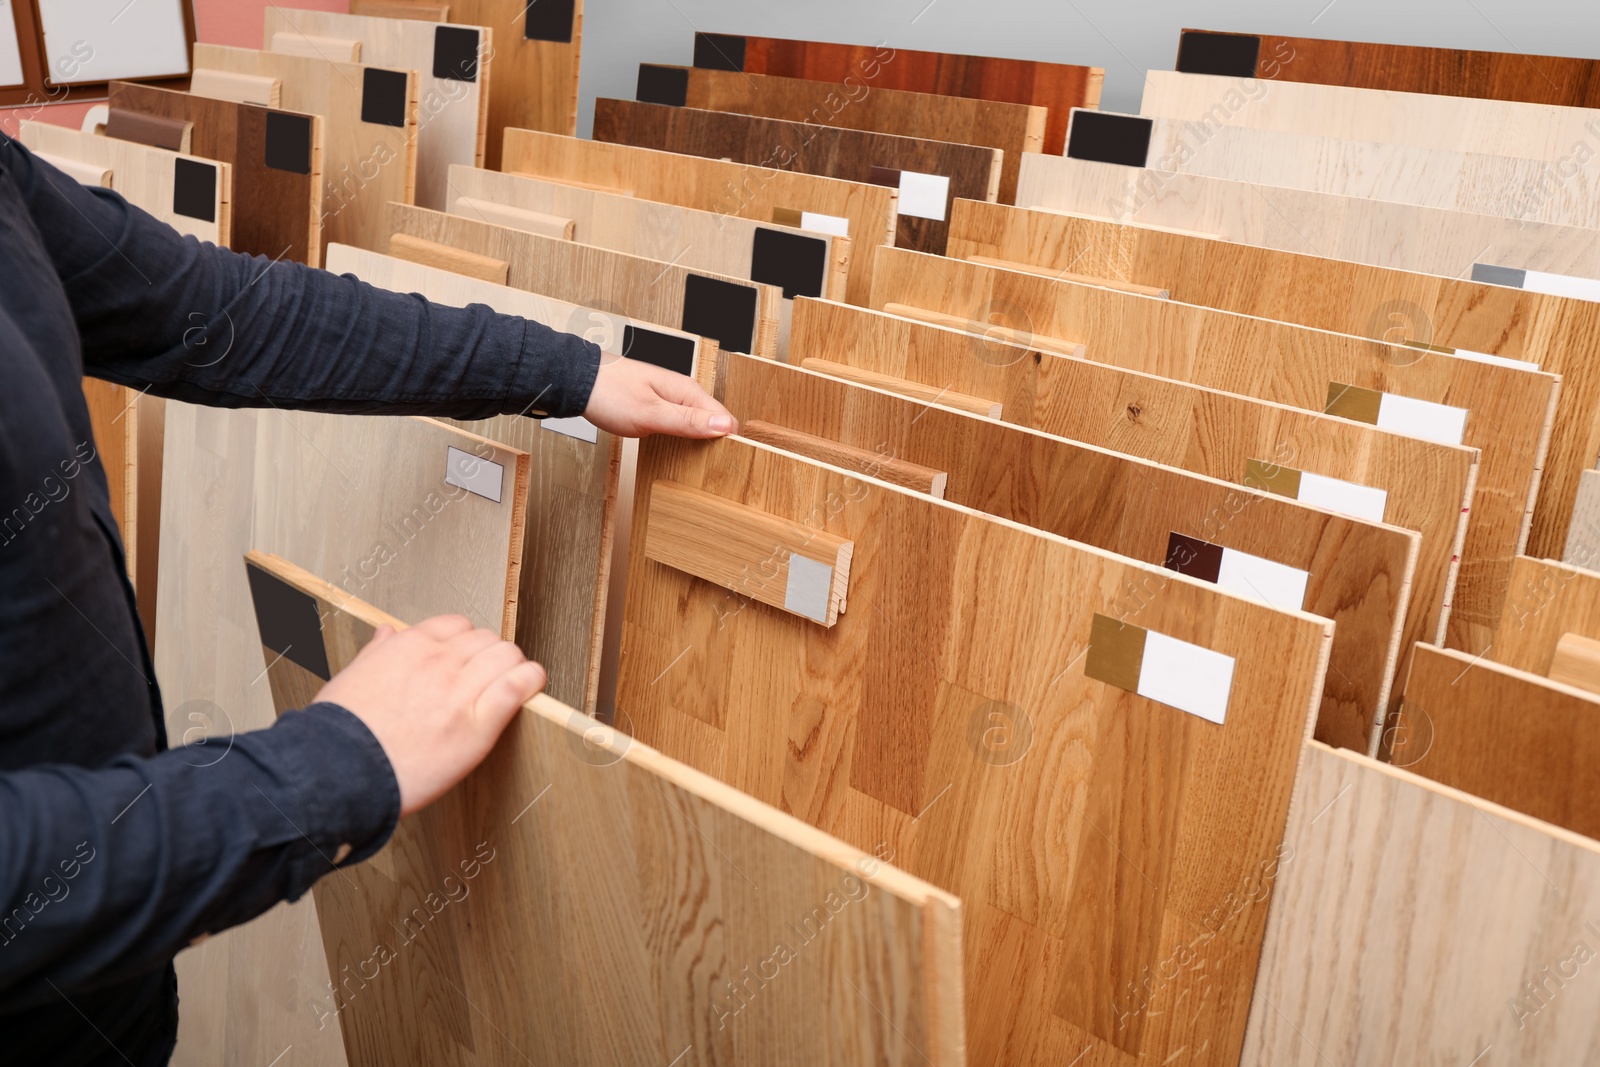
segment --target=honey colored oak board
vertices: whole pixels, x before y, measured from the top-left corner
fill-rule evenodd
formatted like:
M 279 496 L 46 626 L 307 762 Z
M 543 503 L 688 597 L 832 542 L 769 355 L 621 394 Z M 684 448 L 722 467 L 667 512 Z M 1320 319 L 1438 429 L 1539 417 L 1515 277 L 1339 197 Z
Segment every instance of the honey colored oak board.
M 330 974 L 361 974 L 381 946 L 386 959 L 371 980 L 341 984 L 324 1008 L 340 1015 L 351 1063 L 438 1065 L 628 1062 L 706 1065 L 759 1063 L 962 1064 L 961 903 L 951 896 L 541 695 L 526 704 L 476 774 L 424 813 L 405 820 L 374 859 L 321 880 L 316 889 Z M 306 622 L 329 674 L 343 668 L 381 625 L 405 625 L 282 559 L 250 553 L 251 584 L 288 601 Z M 322 680 L 269 643 L 260 650 L 279 711 L 296 708 L 301 693 Z
M 1122 1012 L 1124 989 L 1212 911 L 1277 846 L 1296 761 L 1318 703 L 1331 626 L 1312 615 L 1279 611 L 1180 575 L 738 439 L 694 443 L 656 436 L 641 441 L 633 539 L 647 539 L 652 490 L 674 482 L 853 542 L 847 611 L 828 629 L 635 554 L 629 572 L 617 716 L 642 740 L 958 895 L 964 906 L 968 1057 L 973 1064 L 1162 1061 L 1182 1047 L 1201 1050 L 1195 1063 L 1231 1063 L 1237 1055 L 1263 911 L 1234 923 L 1174 985 L 1161 1013 Z M 1167 675 L 1160 647 L 1234 658 L 1222 724 L 1133 693 L 1142 672 L 1141 640 L 1156 678 L 1216 696 L 1219 678 L 1199 668 Z M 1214 994 L 1197 1005 L 1201 972 Z
M 1554 561 L 1521 556 L 1514 561 L 1503 612 L 1488 657 L 1501 664 L 1542 676 L 1548 676 L 1561 638 L 1568 633 L 1590 638 L 1600 638 L 1600 572 Z
M 723 401 L 744 425 L 760 420 L 850 445 L 882 458 L 909 461 L 947 474 L 943 499 L 1136 559 L 1212 580 L 1242 595 L 1328 618 L 1336 624 L 1316 736 L 1365 752 L 1386 712 L 1418 540 L 1417 533 L 1329 513 L 1271 493 L 918 402 L 749 357 L 729 357 Z M 1258 559 L 1296 570 L 1296 576 L 1257 563 Z
M 999 193 L 1002 153 L 993 148 L 699 109 L 602 98 L 595 103 L 594 140 L 622 144 L 896 187 L 900 193 L 896 244 L 940 255 L 944 252 L 950 201 L 954 196 L 993 201 Z

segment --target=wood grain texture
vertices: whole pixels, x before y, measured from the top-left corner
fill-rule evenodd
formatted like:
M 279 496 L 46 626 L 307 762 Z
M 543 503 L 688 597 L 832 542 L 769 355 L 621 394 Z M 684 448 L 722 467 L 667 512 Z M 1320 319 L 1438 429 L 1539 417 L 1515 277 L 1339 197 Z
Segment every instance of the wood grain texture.
M 506 130 L 525 129 L 569 136 L 576 134 L 584 0 L 568 0 L 571 13 L 571 40 L 546 40 L 527 37 L 527 22 L 533 5 L 520 0 L 451 0 L 449 16 L 458 23 L 488 27 L 495 33 L 495 53 L 489 64 L 490 97 L 486 148 L 483 165 L 494 170 L 512 169 L 503 165 L 501 151 Z
M 380 855 L 316 886 L 331 973 L 359 972 L 379 946 L 388 951 L 371 979 L 342 983 L 321 1008 L 342 1018 L 351 1063 L 446 1064 L 649 1062 L 676 1055 L 681 1064 L 807 1063 L 962 1064 L 961 905 L 957 899 L 541 695 L 526 705 L 480 770 L 429 810 L 403 823 Z M 313 599 L 330 671 L 342 668 L 379 626 L 405 624 L 284 561 L 252 552 L 248 561 Z M 292 689 L 296 679 L 266 655 L 275 693 Z
M 125 386 L 87 377 L 83 381 L 83 391 L 88 406 L 95 446 L 107 479 L 112 514 L 122 534 L 128 578 L 137 586 L 140 527 L 138 523 L 139 469 L 139 419 L 138 392 Z
M 386 205 L 390 202 L 412 203 L 416 191 L 419 76 L 414 70 L 400 70 L 197 43 L 193 60 L 197 69 L 215 69 L 282 79 L 284 107 L 322 117 L 324 139 L 321 235 L 323 252 L 332 241 L 376 249 L 384 236 Z M 370 102 L 365 87 L 369 70 L 404 78 L 404 101 L 396 101 L 402 126 L 366 120 L 364 110 Z
M 889 455 L 758 419 L 740 419 L 739 434 L 748 439 L 830 465 L 844 468 L 943 500 L 949 473 Z
M 1573 505 L 1573 510 L 1562 555 L 1564 561 L 1575 566 L 1600 569 L 1600 471 L 1586 470 L 1580 473 Z
M 861 385 L 881 389 L 974 414 L 1000 419 L 1004 406 L 999 402 L 921 383 L 827 360 L 807 357 L 799 360 L 799 365 L 809 370 L 839 378 Z
M 1572 977 L 1575 941 L 1588 947 L 1579 958 L 1591 961 L 1596 936 L 1588 927 L 1600 905 L 1600 850 L 1593 841 L 1364 757 L 1313 743 L 1307 746 L 1282 851 L 1261 872 L 1247 899 L 1262 902 L 1273 880 L 1271 915 L 1241 1064 L 1246 1067 L 1350 1067 L 1358 1065 L 1491 1062 L 1557 1064 L 1588 1062 L 1600 1047 L 1592 994 L 1555 976 L 1558 969 Z
M 1003 152 L 998 196 L 1001 203 L 1014 203 L 1021 152 L 1042 152 L 1048 111 L 1045 107 L 883 88 L 862 84 L 844 85 L 840 83 L 696 68 L 667 68 L 685 71 L 688 107 L 763 116 L 770 118 L 989 147 Z
M 90 132 L 105 132 L 109 136 L 174 151 L 187 152 L 192 150 L 193 127 L 191 122 L 152 115 L 110 105 L 105 122 Z
M 510 265 L 505 261 L 424 240 L 405 234 L 393 234 L 389 240 L 388 253 L 392 256 L 425 266 L 464 275 L 477 280 L 505 286 Z
M 904 303 L 981 320 L 984 308 L 1002 310 L 1042 334 L 1083 340 L 1092 359 L 1320 411 L 1327 406 L 1330 382 L 1465 408 L 1469 413 L 1463 444 L 1480 449 L 1482 458 L 1449 623 L 1450 645 L 1480 652 L 1499 614 L 1509 561 L 1522 549 L 1555 399 L 1553 376 L 1429 352 L 1406 351 L 1406 360 L 1395 360 L 1387 344 L 1166 300 L 1161 300 L 886 248 L 880 254 L 871 296 L 871 306 Z
M 112 171 L 106 168 L 43 150 L 35 150 L 34 155 L 62 172 L 80 184 L 91 187 L 110 188 L 112 181 Z
M 1124 985 L 1158 960 L 1173 935 L 1195 923 L 1277 844 L 1297 754 L 1318 698 L 1330 625 L 1305 614 L 1278 612 L 1190 579 L 738 439 L 698 444 L 656 437 L 641 441 L 634 537 L 644 538 L 645 496 L 657 481 L 674 480 L 854 541 L 849 610 L 827 631 L 635 555 L 630 566 L 618 707 L 636 726 L 635 736 L 862 848 L 882 848 L 905 869 L 963 897 L 969 1058 L 974 1064 L 1067 1062 L 1122 1063 L 1141 1055 L 1160 1061 L 1182 1046 L 1205 1050 L 1195 1062 L 1225 1063 L 1236 1056 L 1263 914 L 1238 923 L 1205 956 L 1214 994 L 1196 1014 L 1119 1012 Z M 1224 726 L 1086 678 L 1081 664 L 1095 611 L 1238 657 Z M 1171 991 L 1186 1002 L 1199 994 L 1191 971 Z
M 856 370 L 915 380 L 931 390 L 982 392 L 1003 400 L 1003 421 L 1239 484 L 1253 459 L 1386 490 L 1385 521 L 1420 532 L 1421 542 L 1401 652 L 1417 641 L 1442 642 L 1476 480 L 1478 450 L 1427 442 L 1324 414 L 1086 360 L 1071 359 L 850 306 L 803 299 L 797 302 L 794 341 L 799 352 L 814 352 Z M 1331 674 L 1328 691 L 1337 692 L 1342 680 Z
M 1549 672 L 1550 680 L 1574 687 L 1592 694 L 1600 694 L 1600 641 L 1570 633 L 1564 635 L 1558 640 Z
M 947 178 L 948 192 L 934 217 L 917 217 L 901 203 L 896 234 L 897 245 L 942 255 L 948 226 L 949 199 L 956 196 L 993 201 L 999 192 L 1002 153 L 992 148 L 722 112 L 611 99 L 596 100 L 594 140 L 616 143 L 870 183 L 879 169 Z
M 276 108 L 281 107 L 282 81 L 277 78 L 214 70 L 196 70 L 190 80 L 189 91 L 197 95 Z
M 742 330 L 748 322 L 754 355 L 773 356 L 776 350 L 781 292 L 776 287 L 521 231 L 396 203 L 390 207 L 390 236 L 403 234 L 509 262 L 509 286 L 677 330 L 684 326 L 686 293 L 695 278 L 711 279 L 755 290 L 754 313 L 737 323 Z
M 194 128 L 193 151 L 198 156 L 227 163 L 232 167 L 233 199 L 231 247 L 240 252 L 318 265 L 321 261 L 322 176 L 323 119 L 316 115 L 296 116 L 309 124 L 309 168 L 305 173 L 266 165 L 267 126 L 275 114 L 285 114 L 258 106 L 211 99 L 124 82 L 112 82 L 109 91 L 113 107 L 191 122 Z
M 400 19 L 410 19 L 433 22 L 445 22 L 449 20 L 450 4 L 426 2 L 422 0 L 350 0 L 350 14 L 361 16 Z
M 847 298 L 855 303 L 865 299 L 877 247 L 893 240 L 896 229 L 898 192 L 889 188 L 816 176 L 513 129 L 505 134 L 504 170 L 593 189 L 613 189 L 636 197 L 762 222 L 773 222 L 777 212 L 809 211 L 847 220 L 852 256 Z
M 952 221 L 952 255 L 963 259 L 975 252 L 1026 257 L 1046 267 L 1067 265 L 1127 280 L 1168 286 L 1175 300 L 1391 342 L 1407 341 L 1530 362 L 1562 379 L 1526 548 L 1533 554 L 1556 555 L 1568 538 L 1580 474 L 1600 453 L 1600 372 L 1590 355 L 1600 332 L 1600 303 L 1451 278 L 1444 278 L 1035 211 L 960 201 Z M 1420 353 L 1390 348 L 1392 360 L 1408 361 Z
M 1304 600 L 1291 606 L 1335 621 L 1329 673 L 1314 734 L 1322 740 L 1367 752 L 1387 709 L 1418 540 L 1417 533 L 1336 515 L 1277 495 L 1110 451 L 848 385 L 789 367 L 741 357 L 730 357 L 723 399 L 746 432 L 752 420 L 779 422 L 800 432 L 824 436 L 889 459 L 910 461 L 948 473 L 944 499 L 1141 561 L 1176 569 L 1193 562 L 1193 554 L 1174 553 L 1169 539 L 1176 533 L 1309 572 Z
M 1568 634 L 1600 640 L 1600 572 L 1550 560 L 1519 556 L 1513 563 L 1507 598 L 1489 655 L 1496 662 L 1541 676 L 1549 676 L 1559 641 Z
M 276 33 L 269 33 L 265 39 L 269 51 L 279 54 L 346 63 L 363 63 L 362 42 L 358 39 L 311 35 L 294 31 L 280 31 Z
M 956 96 L 1047 107 L 1049 113 L 1044 151 L 1059 154 L 1064 150 L 1068 113 L 1072 107 L 1098 107 L 1104 75 L 1104 68 L 869 46 L 861 46 L 743 36 L 742 70 L 748 74 L 763 74 L 841 83 L 851 78 L 874 89 L 889 89 Z

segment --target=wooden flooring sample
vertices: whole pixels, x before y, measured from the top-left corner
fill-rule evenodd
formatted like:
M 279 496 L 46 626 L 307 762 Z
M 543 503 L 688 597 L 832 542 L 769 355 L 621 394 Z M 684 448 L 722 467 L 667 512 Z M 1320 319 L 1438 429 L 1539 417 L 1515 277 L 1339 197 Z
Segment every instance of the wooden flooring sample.
M 1600 572 L 1550 560 L 1519 556 L 1513 563 L 1503 613 L 1488 656 L 1496 662 L 1541 676 L 1548 676 L 1561 638 L 1568 634 L 1600 640 Z
M 322 880 L 315 889 L 331 974 L 359 972 L 378 946 L 388 951 L 379 975 L 337 988 L 323 1009 L 340 1014 L 352 1064 L 668 1063 L 701 1065 L 763 1063 L 962 1065 L 962 904 L 953 897 L 541 695 L 522 708 L 482 768 L 428 810 L 403 822 L 377 857 Z M 262 625 L 263 660 L 279 711 L 295 708 L 319 674 L 283 654 L 284 639 L 306 629 L 328 675 L 343 668 L 380 625 L 406 625 L 283 560 L 252 551 L 246 562 Z
M 730 356 L 723 399 L 745 428 L 755 419 L 831 439 L 889 460 L 908 461 L 947 473 L 943 499 L 1135 559 L 1212 581 L 1242 595 L 1332 619 L 1336 627 L 1316 730 L 1318 738 L 1366 752 L 1386 713 L 1418 538 L 1417 533 L 1329 513 L 1271 493 L 922 403 L 761 360 Z
M 193 124 L 192 150 L 196 156 L 229 164 L 232 170 L 231 248 L 244 253 L 320 265 L 323 203 L 323 121 L 322 117 L 212 99 L 126 82 L 110 83 L 110 107 L 188 122 Z
M 1271 883 L 1270 918 L 1242 1060 L 1243 1067 L 1356 1067 L 1369 1064 L 1576 1063 L 1589 1062 L 1600 1039 L 1592 992 L 1561 988 L 1575 972 L 1575 941 L 1586 945 L 1576 960 L 1591 960 L 1595 935 L 1587 928 L 1600 908 L 1600 848 L 1594 841 L 1372 760 L 1312 743 L 1307 747 L 1283 846 L 1241 892 L 1247 915 L 1265 908 Z
M 270 42 L 280 32 L 288 37 L 323 36 L 354 39 L 362 43 L 362 64 L 417 72 L 419 97 L 416 160 L 415 203 L 443 211 L 448 202 L 448 168 L 453 164 L 482 165 L 487 139 L 490 57 L 495 53 L 491 28 L 427 23 L 406 19 L 358 16 L 291 8 L 268 7 L 265 13 L 265 39 Z
M 640 739 L 772 804 L 961 896 L 965 910 L 967 1055 L 972 1063 L 1064 1063 L 1092 1048 L 1091 1062 L 1162 1061 L 1180 1048 L 1203 1049 L 1195 1063 L 1231 1063 L 1237 1055 L 1264 910 L 1228 931 L 1169 990 L 1187 1007 L 1203 972 L 1212 992 L 1199 1011 L 1118 1017 L 1118 996 L 1277 847 L 1300 746 L 1315 715 L 1331 627 L 1323 620 L 1236 597 L 1211 585 L 738 439 L 694 443 L 656 436 L 640 442 L 634 541 L 648 538 L 649 494 L 663 481 L 686 485 L 853 542 L 848 609 L 829 630 L 635 554 L 629 569 L 617 717 Z
M 1482 456 L 1448 629 L 1449 644 L 1481 652 L 1499 615 L 1509 563 L 1523 545 L 1555 398 L 1552 376 L 1427 351 L 1396 361 L 1386 344 L 1180 303 L 893 249 L 882 250 L 874 280 L 871 306 L 908 305 L 976 319 L 984 308 L 1003 310 L 1037 333 L 1085 342 L 1091 359 L 1358 419 L 1400 432 L 1480 448 Z M 1349 402 L 1356 399 L 1367 402 L 1364 411 Z
M 324 136 L 324 182 L 321 235 L 323 251 L 333 241 L 376 249 L 385 236 L 386 206 L 389 202 L 412 203 L 416 191 L 419 76 L 414 70 L 347 63 L 197 43 L 193 59 L 197 69 L 215 69 L 282 79 L 284 107 L 322 116 Z
M 696 32 L 694 62 L 697 67 L 869 86 L 872 91 L 897 90 L 947 95 L 1046 107 L 1049 113 L 1044 151 L 1058 154 L 1063 151 L 1069 111 L 1074 107 L 1098 108 L 1104 76 L 1104 68 L 900 49 Z
M 1572 107 L 1600 108 L 1600 60 L 1391 44 L 1217 32 L 1187 29 L 1181 32 L 1177 70 L 1239 77 L 1261 77 L 1281 82 L 1322 84 L 1458 97 L 1520 101 Z
M 637 97 L 640 101 L 761 116 L 778 119 L 989 147 L 1003 151 L 998 201 L 1013 204 L 1021 153 L 1042 151 L 1048 109 L 1044 107 L 831 82 L 707 69 L 641 64 Z
M 1600 453 L 1600 369 L 1591 357 L 1595 337 L 1600 334 L 1600 303 L 1486 284 L 1466 279 L 1437 277 L 1037 211 L 959 201 L 952 222 L 952 256 L 1026 257 L 1048 269 L 1072 265 L 1076 271 L 1165 286 L 1174 300 L 1392 342 L 1404 342 L 1528 362 L 1562 379 L 1526 551 L 1539 555 L 1556 556 L 1567 540 L 1580 474 Z M 1421 349 L 1389 348 L 1389 360 L 1399 362 L 1421 357 Z
M 781 291 L 775 287 L 486 223 L 396 203 L 390 207 L 389 235 L 405 235 L 508 262 L 510 286 L 716 340 L 722 348 L 772 357 L 776 352 Z M 670 367 L 691 374 L 686 367 Z
M 1600 470 L 1589 469 L 1581 472 L 1574 500 L 1572 516 L 1561 558 L 1570 565 L 1600 570 Z
M 138 612 L 150 646 L 154 648 L 157 609 L 164 418 L 165 401 L 121 385 L 87 377 L 82 380 L 96 446 L 106 474 L 112 513 L 121 533 L 127 575 L 137 594 Z
M 852 264 L 846 298 L 857 303 L 865 300 L 877 247 L 893 241 L 896 230 L 898 191 L 885 187 L 580 139 L 512 129 L 506 133 L 503 170 L 585 187 L 616 191 L 632 196 L 762 222 L 777 222 L 812 230 L 841 233 L 851 239 Z
M 594 140 L 617 143 L 893 187 L 899 190 L 897 245 L 937 254 L 943 254 L 951 199 L 957 197 L 994 201 L 999 191 L 1002 153 L 992 148 L 699 109 L 602 98 L 595 103 Z

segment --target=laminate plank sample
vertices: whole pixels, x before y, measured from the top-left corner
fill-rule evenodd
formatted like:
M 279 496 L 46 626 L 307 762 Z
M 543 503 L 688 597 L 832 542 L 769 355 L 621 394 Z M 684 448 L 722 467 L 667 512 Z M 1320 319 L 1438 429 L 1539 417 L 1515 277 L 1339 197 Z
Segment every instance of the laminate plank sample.
M 383 18 L 410 19 L 439 23 L 449 21 L 450 3 L 434 3 L 409 0 L 350 0 L 350 13 L 354 15 Z
M 723 348 L 771 357 L 776 354 L 781 291 L 776 287 L 553 238 L 396 203 L 390 207 L 389 235 L 403 234 L 506 261 L 510 265 L 509 286 L 717 340 Z
M 1527 362 L 1562 379 L 1526 550 L 1538 555 L 1556 556 L 1568 538 L 1580 475 L 1600 453 L 1600 369 L 1590 357 L 1596 335 L 1600 335 L 1600 303 L 1451 278 L 1412 273 L 1042 212 L 959 201 L 952 222 L 952 256 L 1022 256 L 1046 268 L 1072 264 L 1076 270 L 1167 287 L 1173 299 L 1358 336 Z M 1400 363 L 1421 355 L 1421 349 L 1390 348 L 1389 358 Z
M 1600 572 L 1579 566 L 1520 556 L 1513 563 L 1504 609 L 1488 655 L 1496 662 L 1548 678 L 1561 639 L 1569 634 L 1600 640 Z
M 285 107 L 324 117 L 324 184 L 321 234 L 323 251 L 331 241 L 377 249 L 384 235 L 387 202 L 413 202 L 416 182 L 419 75 L 414 70 L 345 63 L 197 43 L 193 59 L 197 69 L 213 69 L 281 78 Z
M 1337 623 L 1315 736 L 1366 753 L 1386 712 L 1417 546 L 1417 533 L 1326 512 L 1277 495 L 1051 436 L 847 384 L 791 367 L 745 357 L 729 357 L 723 400 L 746 427 L 754 419 L 835 440 L 889 460 L 905 460 L 948 473 L 943 499 L 1136 559 L 1211 580 L 1238 594 L 1329 618 Z
M 1557 644 L 1549 672 L 1550 680 L 1572 686 L 1587 693 L 1600 694 L 1600 640 L 1569 633 L 1562 636 Z
M 1239 484 L 1262 486 L 1323 507 L 1381 520 L 1420 532 L 1421 539 L 1402 651 L 1417 641 L 1443 641 L 1476 479 L 1478 451 L 1399 435 L 1362 423 L 1087 360 L 1065 358 L 1019 345 L 841 304 L 801 299 L 796 306 L 794 341 L 797 354 L 816 353 L 825 361 L 884 379 L 911 380 L 923 386 L 926 400 L 958 390 L 1002 399 L 1001 420 Z M 1331 674 L 1326 691 L 1337 694 L 1343 681 Z
M 777 119 L 989 147 L 1003 152 L 999 201 L 1013 204 L 1021 152 L 1042 152 L 1048 110 L 1044 107 L 831 82 L 705 69 L 640 64 L 638 100 L 753 115 Z
M 419 97 L 416 160 L 415 203 L 442 211 L 448 202 L 448 171 L 451 164 L 482 165 L 487 139 L 490 57 L 494 55 L 493 30 L 486 27 L 424 23 L 408 19 L 378 18 L 290 8 L 268 7 L 265 14 L 265 38 L 271 42 L 280 33 L 289 37 L 332 36 L 361 41 L 363 64 L 417 72 Z
M 1600 848 L 1594 841 L 1376 761 L 1313 743 L 1307 746 L 1282 849 L 1241 893 L 1249 903 L 1263 902 L 1273 881 L 1270 921 L 1242 1059 L 1242 1067 L 1353 1067 L 1357 1065 L 1490 1062 L 1561 1064 L 1589 1061 L 1600 1042 L 1592 996 L 1573 988 L 1562 994 L 1557 972 L 1573 976 L 1575 940 L 1593 946 L 1590 924 L 1600 905 Z M 1578 952 L 1578 960 L 1592 959 L 1592 948 Z
M 1600 107 L 1600 60 L 1377 43 L 1230 33 L 1185 29 L 1180 36 L 1178 69 L 1243 77 L 1254 76 L 1284 82 L 1327 84 L 1410 93 L 1518 101 L 1574 107 Z
M 999 192 L 1002 153 L 992 148 L 699 109 L 603 98 L 596 101 L 594 140 L 616 143 L 895 187 L 899 190 L 897 245 L 942 255 L 944 248 L 950 201 L 954 196 L 993 201 Z
M 811 230 L 821 228 L 847 236 L 852 242 L 852 263 L 847 298 L 855 303 L 865 299 L 877 247 L 893 241 L 896 230 L 898 191 L 885 187 L 580 139 L 520 130 L 507 130 L 503 170 L 590 188 L 614 190 L 633 196 L 761 222 L 779 222 Z
M 483 767 L 429 810 L 402 823 L 382 853 L 316 886 L 330 972 L 359 974 L 378 946 L 388 951 L 378 976 L 338 987 L 323 1009 L 341 1016 L 352 1063 L 453 1064 L 649 1062 L 675 1055 L 682 1064 L 806 1062 L 962 1065 L 961 901 L 541 695 L 522 708 Z M 282 559 L 250 553 L 251 587 L 296 600 L 318 624 L 328 674 L 343 668 L 380 625 L 405 625 Z M 263 662 L 280 712 L 321 679 L 264 643 Z
M 1274 609 L 1189 578 L 735 438 L 701 444 L 655 437 L 640 442 L 634 540 L 645 540 L 651 490 L 664 481 L 689 486 L 854 542 L 848 610 L 829 630 L 634 554 L 629 570 L 618 707 L 638 738 L 725 781 L 961 896 L 965 909 L 967 1054 L 974 1064 L 1067 1062 L 1092 1047 L 1099 1063 L 1165 1058 L 1180 1048 L 1204 1049 L 1195 1062 L 1224 1063 L 1236 1058 L 1263 914 L 1249 915 L 1170 988 L 1175 1003 L 1189 1003 L 1202 972 L 1213 992 L 1197 1013 L 1118 1013 L 1121 992 L 1277 846 L 1300 745 L 1315 714 L 1331 628 L 1324 619 Z M 1183 668 L 1164 660 L 1167 648 L 1194 659 Z
M 1573 511 L 1561 557 L 1567 564 L 1594 569 L 1600 568 L 1600 470 L 1589 469 L 1581 472 L 1574 500 Z
M 229 164 L 232 170 L 231 248 L 244 253 L 319 265 L 323 206 L 323 120 L 319 115 L 297 113 L 201 97 L 125 82 L 112 82 L 109 89 L 112 108 L 192 122 L 194 155 Z
M 927 256 L 897 248 L 881 252 L 869 302 L 876 308 L 898 303 L 984 321 L 983 309 L 999 309 L 1041 334 L 1085 342 L 1091 359 L 1358 419 L 1386 428 L 1480 448 L 1482 457 L 1447 634 L 1450 645 L 1480 651 L 1498 618 L 1510 561 L 1524 545 L 1558 381 L 1549 374 L 1408 349 L 1405 361 L 1395 359 L 1387 344 L 1197 306 Z M 1413 400 L 1425 402 L 1416 423 L 1401 415 Z M 1447 434 L 1437 434 L 1432 417 L 1455 419 Z M 1357 398 L 1367 403 L 1364 412 L 1349 402 Z
M 1064 149 L 1068 112 L 1075 107 L 1098 107 L 1104 76 L 1103 68 L 911 50 L 758 37 L 697 33 L 695 40 L 695 66 L 848 84 L 866 84 L 873 90 L 900 90 L 1040 106 L 1049 109 L 1044 151 L 1059 154 Z

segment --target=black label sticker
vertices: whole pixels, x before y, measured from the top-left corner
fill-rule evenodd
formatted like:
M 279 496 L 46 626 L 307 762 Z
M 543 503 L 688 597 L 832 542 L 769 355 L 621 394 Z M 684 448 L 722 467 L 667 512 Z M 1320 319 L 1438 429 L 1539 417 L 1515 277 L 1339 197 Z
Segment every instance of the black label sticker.
M 312 121 L 310 116 L 270 111 L 266 115 L 265 138 L 265 165 L 275 169 L 309 175 L 311 168 L 312 144 Z
M 365 67 L 361 111 L 361 119 L 364 123 L 401 127 L 406 126 L 407 108 L 407 76 L 405 71 L 395 71 L 372 67 Z
M 1188 576 L 1216 584 L 1220 573 L 1224 548 L 1200 539 L 1171 532 L 1164 567 Z
M 693 375 L 696 344 L 692 338 L 681 337 L 641 328 L 630 324 L 625 326 L 622 355 L 627 358 L 649 363 L 659 367 L 685 375 Z
M 456 81 L 475 82 L 478 77 L 479 45 L 479 30 L 457 26 L 439 25 L 435 30 L 435 35 L 432 73 L 435 78 Z
M 685 68 L 641 63 L 636 88 L 636 100 L 640 102 L 680 107 L 686 106 L 689 81 L 689 70 Z
M 691 274 L 686 277 L 681 330 L 716 340 L 724 351 L 750 354 L 755 334 L 758 290 L 754 287 Z
M 753 240 L 751 277 L 753 281 L 782 287 L 784 299 L 792 299 L 797 296 L 822 297 L 827 261 L 827 242 L 822 239 L 758 227 Z
M 693 65 L 698 68 L 738 72 L 744 71 L 746 44 L 746 38 L 741 36 L 695 33 Z
M 217 167 L 213 164 L 178 156 L 174 161 L 174 177 L 173 210 L 176 214 L 212 223 L 216 222 L 215 213 L 217 190 Z
M 576 16 L 576 0 L 533 0 L 525 7 L 525 39 L 569 43 L 573 41 Z
M 1261 45 L 1260 36 L 1238 34 L 1185 31 L 1181 33 L 1176 66 L 1177 72 L 1241 78 L 1254 78 Z
M 1471 280 L 1475 282 L 1484 283 L 1521 289 L 1525 287 L 1527 270 L 1479 263 L 1473 264 Z
M 1074 159 L 1142 167 L 1146 165 L 1153 125 L 1153 119 L 1137 116 L 1076 109 L 1072 113 L 1066 155 Z
M 289 585 L 277 576 L 247 562 L 247 573 L 262 644 L 271 651 L 282 656 L 326 681 L 331 677 L 322 631 L 317 601 L 309 595 Z

